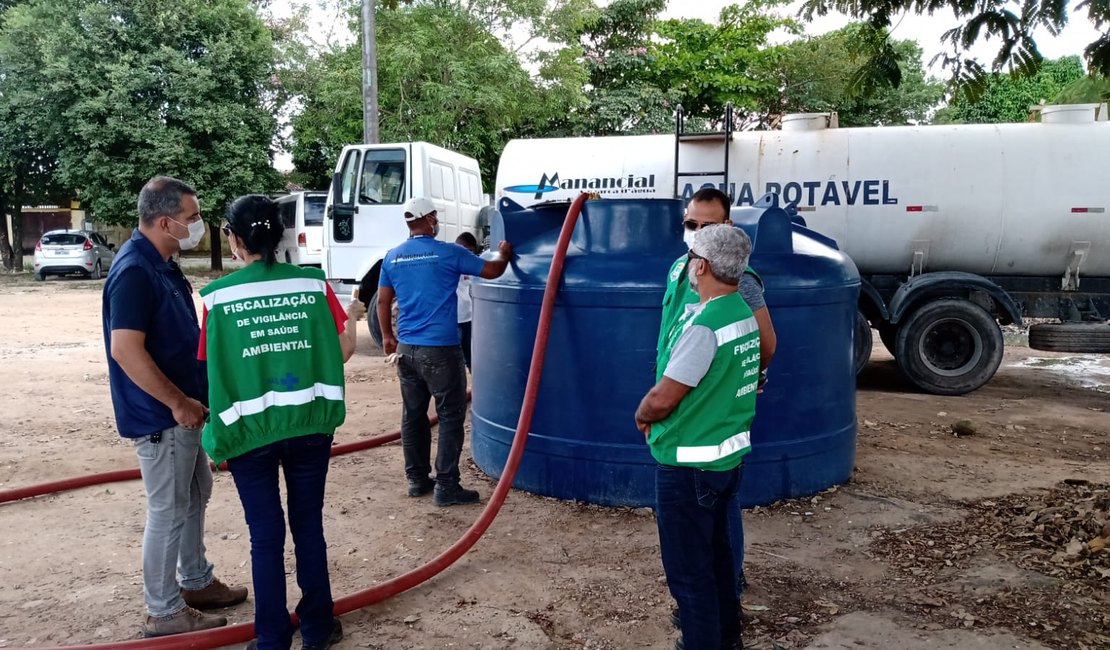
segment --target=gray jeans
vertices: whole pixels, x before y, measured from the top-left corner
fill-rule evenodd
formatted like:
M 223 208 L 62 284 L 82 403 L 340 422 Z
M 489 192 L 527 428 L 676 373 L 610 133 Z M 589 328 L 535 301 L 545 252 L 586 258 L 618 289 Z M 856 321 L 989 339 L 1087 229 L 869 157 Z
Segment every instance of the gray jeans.
M 143 542 L 143 568 L 144 594 L 148 612 L 151 616 L 164 617 L 181 611 L 185 606 L 179 589 L 202 589 L 214 581 L 213 565 L 206 559 L 203 537 L 205 510 L 212 492 L 213 480 L 208 458 L 200 445 L 201 430 L 173 427 L 160 432 L 161 442 L 153 443 L 150 436 L 134 440 L 147 499 L 147 518 Z

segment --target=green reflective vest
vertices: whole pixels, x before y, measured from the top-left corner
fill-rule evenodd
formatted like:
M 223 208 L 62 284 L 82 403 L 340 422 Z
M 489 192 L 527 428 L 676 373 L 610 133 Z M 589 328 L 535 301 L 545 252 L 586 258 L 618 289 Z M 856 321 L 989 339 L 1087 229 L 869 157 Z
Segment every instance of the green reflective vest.
M 699 297 L 697 293 L 689 284 L 687 273 L 688 256 L 683 255 L 673 263 L 668 273 L 667 284 L 662 305 L 662 315 L 657 344 L 657 381 L 662 375 L 663 365 L 658 363 L 658 354 L 662 351 L 666 337 L 680 317 L 685 313 L 685 306 L 699 302 Z M 756 271 L 749 266 L 744 272 L 751 274 L 762 283 L 761 279 Z
M 741 463 L 742 456 L 750 450 L 750 428 L 754 417 L 760 358 L 758 326 L 751 310 L 738 293 L 713 298 L 698 310 L 686 310 L 668 333 L 659 357 L 660 376 L 670 359 L 674 346 L 689 327 L 706 326 L 716 335 L 717 351 L 705 376 L 683 399 L 668 417 L 652 425 L 648 440 L 651 453 L 660 464 L 688 466 L 717 471 L 732 469 Z
M 203 431 L 202 445 L 216 463 L 280 440 L 317 433 L 331 434 L 345 419 L 343 362 L 335 320 L 328 305 L 326 282 L 322 270 L 278 263 L 268 269 L 263 262 L 257 262 L 209 284 L 198 293 L 203 297 L 207 314 L 205 322 L 210 418 Z

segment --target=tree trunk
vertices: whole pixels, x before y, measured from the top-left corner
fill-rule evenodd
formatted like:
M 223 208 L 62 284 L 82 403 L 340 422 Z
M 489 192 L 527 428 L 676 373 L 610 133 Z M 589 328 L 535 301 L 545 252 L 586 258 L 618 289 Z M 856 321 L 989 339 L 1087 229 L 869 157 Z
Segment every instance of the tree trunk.
M 219 226 L 210 223 L 210 248 L 211 254 L 210 258 L 212 271 L 223 271 L 222 258 L 222 243 L 220 233 Z
M 4 189 L 3 184 L 0 182 L 0 260 L 5 270 L 11 272 L 14 268 L 14 262 L 13 247 L 8 235 L 8 196 Z
M 23 226 L 22 211 L 25 194 L 25 168 L 21 165 L 17 165 L 15 172 L 10 203 L 11 217 L 11 271 L 20 272 L 24 271 L 23 256 Z

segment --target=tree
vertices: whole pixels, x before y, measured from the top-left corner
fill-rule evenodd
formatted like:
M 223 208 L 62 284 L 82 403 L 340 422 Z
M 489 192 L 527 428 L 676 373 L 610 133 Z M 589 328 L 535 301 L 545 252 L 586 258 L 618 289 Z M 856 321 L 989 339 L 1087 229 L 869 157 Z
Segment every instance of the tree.
M 896 17 L 905 12 L 933 15 L 946 9 L 951 11 L 958 23 L 943 36 L 950 50 L 939 57 L 952 76 L 952 80 L 975 96 L 983 87 L 988 69 L 967 55 L 966 51 L 983 36 L 1000 41 L 999 51 L 989 68 L 996 72 L 1007 69 L 1030 75 L 1042 64 L 1042 58 L 1033 35 L 1038 28 L 1054 34 L 1059 33 L 1068 23 L 1070 13 L 1085 8 L 1092 24 L 1104 33 L 1084 49 L 1087 66 L 1092 73 L 1110 75 L 1110 15 L 1110 0 L 1083 0 L 1073 10 L 1062 0 L 920 0 L 806 0 L 803 10 L 804 16 L 824 15 L 832 10 L 865 19 L 873 33 L 886 32 Z M 892 75 L 891 62 L 897 58 L 889 43 L 889 36 L 871 43 L 866 71 L 877 76 Z
M 986 123 L 1019 122 L 1026 120 L 1031 106 L 1053 100 L 1069 83 L 1085 78 L 1079 56 L 1072 56 L 1046 62 L 1033 76 L 993 73 L 987 77 L 983 90 L 974 98 L 959 92 L 952 102 L 938 113 L 935 119 L 936 123 Z
M 768 11 L 776 3 L 756 0 L 740 5 L 731 5 L 722 9 L 717 24 L 696 20 L 667 20 L 655 24 L 649 50 L 653 58 L 650 77 L 658 88 L 675 90 L 687 115 L 720 126 L 726 103 L 732 103 L 741 115 L 740 120 L 750 123 L 761 121 L 764 107 L 780 94 L 780 81 L 767 71 L 779 58 L 782 48 L 768 45 L 768 37 L 774 31 L 779 29 L 796 33 L 801 28 L 795 20 L 777 17 Z
M 452 2 L 434 2 L 378 9 L 377 19 L 380 132 L 383 141 L 428 141 L 477 158 L 487 179 L 492 176 L 502 148 L 509 139 L 556 113 L 542 88 L 535 84 L 516 56 L 491 33 L 487 19 L 481 19 Z M 293 118 L 293 162 L 311 186 L 325 187 L 342 145 L 361 142 L 361 44 L 356 42 L 309 60 L 297 76 L 305 81 L 297 88 L 303 107 Z
M 143 183 L 154 174 L 178 176 L 197 187 L 206 219 L 213 226 L 221 220 L 224 206 L 239 193 L 273 191 L 278 181 L 269 153 L 278 127 L 274 116 L 280 96 L 273 90 L 274 48 L 270 32 L 247 0 L 163 0 L 154 4 L 138 0 L 35 0 L 8 10 L 0 35 L 0 60 L 5 98 L 12 97 L 14 115 L 33 137 L 57 155 L 57 180 L 73 190 L 98 221 L 120 224 L 135 223 L 134 200 Z M 212 264 L 218 270 L 222 257 L 218 237 L 212 237 Z
M 888 81 L 868 86 L 852 86 L 867 54 L 860 50 L 861 32 L 867 28 L 859 24 L 851 24 L 841 29 L 821 35 L 787 43 L 770 63 L 767 74 L 778 79 L 781 92 L 768 108 L 771 113 L 810 112 L 837 112 L 842 126 L 868 126 L 905 124 L 925 121 L 934 107 L 944 98 L 944 83 L 926 76 L 922 62 L 922 49 L 912 40 L 893 41 L 892 45 L 899 57 L 901 82 L 896 87 Z
M 1110 77 L 1085 76 L 1074 80 L 1065 85 L 1051 103 L 1056 104 L 1099 103 L 1110 101 Z

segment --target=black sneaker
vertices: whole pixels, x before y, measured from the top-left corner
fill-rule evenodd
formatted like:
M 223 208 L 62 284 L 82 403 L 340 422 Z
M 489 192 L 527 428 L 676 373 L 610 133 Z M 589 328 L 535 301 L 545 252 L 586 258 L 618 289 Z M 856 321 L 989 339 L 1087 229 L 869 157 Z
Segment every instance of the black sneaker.
M 305 642 L 302 646 L 302 650 L 325 650 L 338 643 L 343 637 L 343 632 L 341 622 L 337 619 L 333 619 L 333 624 L 331 632 L 328 638 L 321 642 L 310 644 Z
M 409 480 L 408 485 L 408 497 L 422 497 L 433 491 L 435 485 L 435 481 L 428 477 L 416 480 Z
M 438 506 L 444 506 L 459 505 L 475 503 L 479 501 L 479 492 L 463 488 L 457 485 L 451 488 L 444 488 L 437 485 L 434 491 L 434 503 Z

